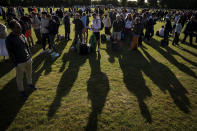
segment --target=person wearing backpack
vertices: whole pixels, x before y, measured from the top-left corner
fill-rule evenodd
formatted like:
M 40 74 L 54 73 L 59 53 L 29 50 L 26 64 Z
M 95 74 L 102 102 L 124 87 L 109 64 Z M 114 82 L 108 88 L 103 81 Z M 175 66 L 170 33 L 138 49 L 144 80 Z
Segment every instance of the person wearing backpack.
M 58 23 L 56 23 L 55 19 L 52 19 L 52 17 L 49 13 L 47 16 L 47 18 L 49 21 L 48 29 L 49 31 L 49 43 L 54 52 L 51 54 L 52 56 L 57 57 L 60 55 L 56 52 L 55 42 L 54 41 L 56 34 L 57 36 L 58 30 Z
M 101 21 L 100 18 L 95 14 L 97 13 L 93 13 L 93 20 L 91 26 L 92 29 L 97 41 L 98 47 L 97 52 L 101 51 L 100 50 L 100 30 L 102 29 L 101 25 Z

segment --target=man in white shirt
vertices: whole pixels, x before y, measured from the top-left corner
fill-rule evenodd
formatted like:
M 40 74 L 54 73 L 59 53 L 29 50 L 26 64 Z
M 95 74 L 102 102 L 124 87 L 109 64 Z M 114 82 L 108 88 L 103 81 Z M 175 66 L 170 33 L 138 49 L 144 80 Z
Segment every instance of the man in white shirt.
M 94 34 L 96 37 L 97 42 L 98 46 L 97 52 L 101 51 L 100 50 L 100 36 L 101 22 L 100 18 L 95 14 L 97 13 L 93 13 L 93 20 L 91 25 L 92 31 L 93 29 Z

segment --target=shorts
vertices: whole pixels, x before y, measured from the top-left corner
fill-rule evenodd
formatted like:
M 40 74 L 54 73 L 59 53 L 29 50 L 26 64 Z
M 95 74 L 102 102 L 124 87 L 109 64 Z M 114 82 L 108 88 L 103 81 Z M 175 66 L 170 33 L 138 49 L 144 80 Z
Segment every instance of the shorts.
M 31 37 L 31 29 L 27 29 L 29 30 L 26 30 L 25 35 L 25 37 Z
M 94 34 L 96 38 L 97 42 L 98 41 L 100 40 L 100 32 L 94 32 Z
M 113 34 L 113 39 L 116 40 L 121 40 L 121 32 L 113 32 L 112 36 Z

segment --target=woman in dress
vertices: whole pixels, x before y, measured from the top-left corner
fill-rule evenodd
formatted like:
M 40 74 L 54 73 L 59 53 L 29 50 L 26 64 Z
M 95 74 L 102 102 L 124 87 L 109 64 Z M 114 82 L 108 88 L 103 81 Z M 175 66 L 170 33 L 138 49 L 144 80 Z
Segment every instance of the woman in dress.
M 8 56 L 7 48 L 6 47 L 5 40 L 7 36 L 7 30 L 6 26 L 0 23 L 0 56 L 3 56 L 5 61 L 5 57 Z

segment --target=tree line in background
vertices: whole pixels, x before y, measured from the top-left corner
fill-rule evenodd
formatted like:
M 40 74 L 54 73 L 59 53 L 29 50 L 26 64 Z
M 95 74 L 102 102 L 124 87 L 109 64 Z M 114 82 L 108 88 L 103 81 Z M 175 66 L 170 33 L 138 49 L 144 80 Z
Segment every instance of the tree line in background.
M 111 4 L 115 6 L 134 7 L 152 7 L 159 8 L 157 7 L 167 8 L 171 8 L 178 9 L 176 8 L 183 9 L 196 9 L 197 1 L 197 0 L 148 0 L 147 4 L 146 2 L 145 4 L 145 0 L 138 0 L 135 2 L 136 1 L 123 0 L 117 1 L 119 0 L 93 0 L 95 1 L 87 0 L 0 0 L 0 5 L 9 6 L 7 5 L 14 6 L 63 6 L 68 7 L 76 5 L 92 5 L 90 4 L 99 5 L 104 5 Z

